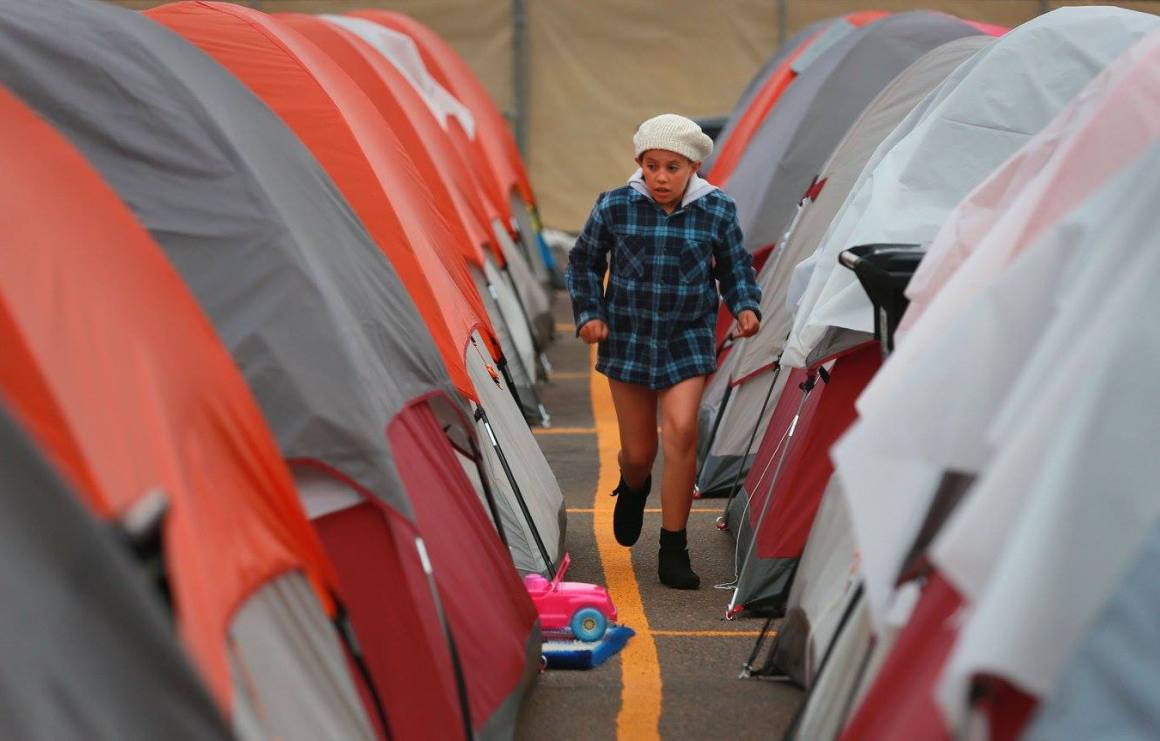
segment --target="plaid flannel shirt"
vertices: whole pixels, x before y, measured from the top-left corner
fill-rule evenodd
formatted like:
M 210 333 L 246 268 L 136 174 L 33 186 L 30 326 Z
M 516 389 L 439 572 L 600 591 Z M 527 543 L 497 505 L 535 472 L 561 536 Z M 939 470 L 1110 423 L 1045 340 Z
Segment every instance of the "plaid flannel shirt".
M 734 200 L 717 189 L 667 214 L 652 199 L 627 185 L 601 194 L 570 255 L 567 276 L 577 331 L 588 321 L 601 318 L 609 327 L 608 339 L 599 344 L 597 370 L 613 379 L 663 389 L 691 377 L 712 373 L 716 368 L 714 332 L 718 303 L 718 286 L 726 304 L 734 316 L 749 308 L 760 317 L 760 293 L 750 255 L 743 247 Z M 606 291 L 604 281 L 611 252 L 611 270 Z

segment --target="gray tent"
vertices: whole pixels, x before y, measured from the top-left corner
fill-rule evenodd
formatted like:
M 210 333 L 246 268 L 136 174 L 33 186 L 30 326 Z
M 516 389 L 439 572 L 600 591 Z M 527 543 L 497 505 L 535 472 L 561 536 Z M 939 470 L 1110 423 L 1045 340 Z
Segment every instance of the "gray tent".
M 340 71 L 326 56 L 297 52 L 294 39 L 277 21 L 257 11 L 226 4 L 214 6 L 181 5 L 164 7 L 147 12 L 147 16 L 183 34 L 232 69 L 244 83 L 266 88 L 262 95 L 274 111 L 300 124 L 303 117 L 294 113 L 305 110 L 307 119 L 329 120 L 334 127 L 350 126 L 344 106 L 356 117 L 360 104 L 369 115 L 375 115 L 370 101 L 351 88 L 347 94 L 326 79 Z M 483 446 L 499 511 L 517 567 L 524 572 L 549 571 L 562 553 L 563 527 L 563 499 L 556 481 L 526 425 L 518 417 L 518 410 L 509 394 L 494 396 L 483 408 L 487 421 L 481 419 L 481 438 L 490 442 L 495 428 L 502 426 L 504 431 L 497 438 L 511 464 L 506 468 L 496 460 L 500 457 L 494 445 Z M 320 155 L 329 169 L 344 160 L 357 161 L 367 157 L 357 141 L 337 136 L 328 141 Z M 282 76 L 294 81 L 271 92 L 263 82 L 269 69 L 284 65 Z M 477 374 L 473 372 L 475 396 L 481 400 L 496 387 L 488 373 Z M 486 360 L 477 348 L 464 347 L 467 365 Z M 310 90 L 320 85 L 325 95 L 297 96 L 288 91 L 300 86 Z M 359 312 L 374 316 L 389 316 L 369 306 Z M 226 33 L 232 42 L 226 46 L 214 40 Z M 311 147 L 318 146 L 318 140 L 308 137 Z M 502 422 L 513 418 L 514 425 Z
M 67 0 L 34 4 L 5 0 L 0 18 L 0 80 L 54 124 L 94 164 L 153 235 L 190 286 L 249 383 L 287 459 L 326 472 L 329 480 L 385 508 L 400 549 L 389 567 L 407 572 L 391 599 L 396 616 L 414 615 L 416 625 L 442 626 L 425 645 L 421 636 L 396 637 L 422 659 L 400 656 L 377 666 L 376 684 L 404 662 L 416 678 L 455 671 L 468 674 L 443 717 L 467 716 L 466 686 L 485 686 L 495 696 L 488 717 L 474 719 L 476 733 L 510 733 L 519 699 L 535 671 L 540 637 L 525 602 L 506 602 L 518 595 L 497 588 L 493 613 L 507 616 L 504 631 L 522 634 L 500 645 L 514 648 L 493 666 L 457 666 L 453 634 L 467 640 L 480 630 L 468 610 L 441 605 L 444 580 L 459 573 L 471 574 L 479 584 L 502 584 L 514 578 L 508 565 L 449 541 L 439 522 L 418 522 L 385 430 L 416 405 L 427 405 L 468 451 L 473 441 L 468 414 L 452 388 L 428 334 L 399 279 L 312 156 L 283 124 L 230 74 L 177 36 L 135 13 L 108 5 Z M 423 704 L 388 696 L 392 728 L 401 715 Z M 515 659 L 520 667 L 511 683 L 488 675 Z M 508 393 L 509 409 L 487 410 L 494 417 L 521 417 Z M 372 629 L 351 609 L 365 648 Z M 513 468 L 526 472 L 519 451 L 508 452 Z M 562 540 L 558 515 L 544 517 Z M 345 591 L 354 576 L 341 572 Z M 544 493 L 528 486 L 528 497 Z M 435 574 L 421 572 L 429 561 Z M 386 567 L 366 562 L 368 571 Z
M 0 498 L 0 653 L 0 737 L 15 739 L 88 740 L 101 739 L 224 739 L 230 737 L 220 716 L 187 661 L 163 612 L 157 595 L 107 531 L 80 504 L 8 415 L 0 408 L 0 479 L 5 487 Z
M 707 388 L 699 412 L 700 436 L 704 449 L 698 487 L 702 492 L 728 494 L 741 480 L 751 464 L 768 422 L 768 412 L 776 403 L 785 381 L 776 371 L 777 361 L 793 319 L 785 305 L 794 266 L 813 252 L 875 148 L 924 96 L 965 60 L 991 41 L 990 37 L 975 35 L 951 41 L 932 50 L 904 70 L 870 103 L 816 174 L 823 186 L 802 207 L 789 232 L 757 276 L 762 289 L 762 328 L 756 336 L 738 341 Z
M 802 29 L 780 45 L 752 78 L 730 113 L 726 122 L 715 140 L 714 152 L 703 162 L 703 172 L 710 173 L 718 152 L 734 131 L 739 119 L 749 107 L 755 97 L 771 76 L 784 62 L 792 54 L 804 44 L 838 19 L 824 19 L 815 22 Z
M 892 15 L 846 34 L 817 57 L 810 60 L 756 132 L 738 166 L 723 186 L 736 199 L 746 247 L 753 251 L 779 241 L 799 201 L 842 136 L 873 97 L 902 70 L 930 50 L 950 40 L 979 33 L 979 29 L 951 16 L 924 11 Z

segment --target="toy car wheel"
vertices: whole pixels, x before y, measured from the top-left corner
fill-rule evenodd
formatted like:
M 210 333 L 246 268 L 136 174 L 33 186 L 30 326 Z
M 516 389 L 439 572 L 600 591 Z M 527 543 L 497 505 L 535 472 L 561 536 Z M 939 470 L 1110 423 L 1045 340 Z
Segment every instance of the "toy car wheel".
M 597 608 L 586 607 L 577 611 L 571 618 L 570 625 L 573 634 L 578 640 L 586 642 L 594 642 L 600 640 L 604 635 L 607 629 L 607 618 Z

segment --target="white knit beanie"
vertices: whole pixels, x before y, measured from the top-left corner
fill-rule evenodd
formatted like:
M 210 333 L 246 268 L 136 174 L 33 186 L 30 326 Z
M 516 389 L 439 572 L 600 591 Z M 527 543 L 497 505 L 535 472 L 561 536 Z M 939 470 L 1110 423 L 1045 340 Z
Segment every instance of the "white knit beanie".
M 713 149 L 713 140 L 703 133 L 697 123 L 683 116 L 675 114 L 662 114 L 647 120 L 640 124 L 633 138 L 636 158 L 649 149 L 660 149 L 680 154 L 693 161 L 702 161 L 710 155 Z

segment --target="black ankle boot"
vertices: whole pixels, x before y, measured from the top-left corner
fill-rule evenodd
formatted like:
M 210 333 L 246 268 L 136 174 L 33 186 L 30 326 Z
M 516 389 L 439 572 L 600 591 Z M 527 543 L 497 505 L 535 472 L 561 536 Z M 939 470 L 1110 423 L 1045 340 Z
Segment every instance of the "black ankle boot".
M 635 544 L 639 537 L 642 528 L 644 511 L 647 498 L 651 490 L 651 476 L 647 477 L 640 490 L 634 490 L 629 487 L 621 475 L 619 484 L 611 494 L 617 498 L 614 510 L 614 520 L 613 524 L 614 534 L 617 542 L 626 547 Z
M 660 532 L 660 548 L 658 560 L 658 576 L 661 583 L 671 588 L 680 589 L 698 589 L 700 582 L 700 578 L 691 568 L 690 558 L 687 549 L 686 530 L 674 531 L 669 531 L 662 528 Z

